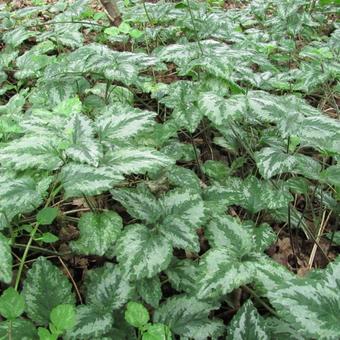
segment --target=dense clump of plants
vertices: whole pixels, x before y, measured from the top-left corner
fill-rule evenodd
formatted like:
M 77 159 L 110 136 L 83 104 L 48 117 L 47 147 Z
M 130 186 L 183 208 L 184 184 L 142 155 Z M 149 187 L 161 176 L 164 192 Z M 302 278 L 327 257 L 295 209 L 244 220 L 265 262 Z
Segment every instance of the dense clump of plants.
M 23 6 L 0 4 L 0 27 L 0 339 L 130 339 L 158 340 L 181 339 L 338 339 L 340 335 L 340 263 L 337 253 L 340 243 L 339 219 L 340 213 L 340 163 L 339 62 L 340 32 L 335 1 L 282 0 L 149 2 L 128 0 L 118 2 L 120 25 L 114 26 L 97 2 L 35 0 Z

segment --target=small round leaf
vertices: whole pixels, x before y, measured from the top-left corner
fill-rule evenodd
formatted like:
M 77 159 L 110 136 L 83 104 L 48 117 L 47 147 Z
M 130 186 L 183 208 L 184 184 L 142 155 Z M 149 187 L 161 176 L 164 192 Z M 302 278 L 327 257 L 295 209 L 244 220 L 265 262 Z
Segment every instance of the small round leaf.
M 147 310 L 142 304 L 135 302 L 129 302 L 127 306 L 127 309 L 125 313 L 125 318 L 128 323 L 133 326 L 140 329 L 149 322 L 149 314 Z
M 47 207 L 48 208 L 44 208 L 38 212 L 37 217 L 37 222 L 41 225 L 50 225 L 54 220 L 57 216 L 59 211 L 57 208 Z
M 73 328 L 76 322 L 76 312 L 75 307 L 69 304 L 62 304 L 52 309 L 50 316 L 51 321 L 56 328 L 56 329 L 62 332 Z
M 16 319 L 18 317 L 24 312 L 25 306 L 24 298 L 13 288 L 11 287 L 5 290 L 0 298 L 0 314 L 7 319 L 12 320 Z

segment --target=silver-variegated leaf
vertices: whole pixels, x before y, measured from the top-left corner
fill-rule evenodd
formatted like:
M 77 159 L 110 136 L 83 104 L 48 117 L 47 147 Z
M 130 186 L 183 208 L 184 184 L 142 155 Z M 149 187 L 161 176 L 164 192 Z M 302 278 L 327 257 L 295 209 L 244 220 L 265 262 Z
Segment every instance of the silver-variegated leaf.
M 65 198 L 73 197 L 77 197 L 85 195 L 97 195 L 109 190 L 116 184 L 125 178 L 116 172 L 112 168 L 106 167 L 95 167 L 85 164 L 69 163 L 61 169 L 60 177 L 65 193 Z
M 180 260 L 174 257 L 171 263 L 165 272 L 173 288 L 180 292 L 185 292 L 190 294 L 197 289 L 197 282 L 199 273 L 199 269 L 197 263 L 193 261 L 188 259 Z
M 200 109 L 203 113 L 211 122 L 217 126 L 224 125 L 233 120 L 241 116 L 239 113 L 241 111 L 237 105 L 230 105 L 231 98 L 227 100 L 220 96 L 212 92 L 206 92 L 202 93 L 199 99 L 199 105 Z
M 204 203 L 200 195 L 200 194 L 189 189 L 177 189 L 169 192 L 162 198 L 161 202 L 163 209 L 163 219 L 159 226 L 162 233 L 172 244 L 174 247 L 186 249 L 198 252 L 199 250 L 199 246 L 198 237 L 196 232 L 199 227 L 203 225 L 206 217 Z
M 218 298 L 245 284 L 250 283 L 254 278 L 256 272 L 256 268 L 254 262 L 251 258 L 242 260 L 237 253 L 231 249 L 225 248 L 215 248 L 217 249 L 212 249 L 205 253 L 201 260 L 199 268 L 200 269 L 200 273 L 197 285 L 198 288 L 197 293 L 198 299 Z
M 236 253 L 241 256 L 248 253 L 253 249 L 254 245 L 254 238 L 251 230 L 242 225 L 238 219 L 226 215 L 222 216 L 214 216 L 207 226 L 205 234 L 208 240 L 210 245 L 214 248 L 223 248 L 223 247 L 231 249 Z
M 299 333 L 297 329 L 296 329 L 290 324 L 281 319 L 279 319 L 275 317 L 267 317 L 265 320 L 265 324 L 267 329 L 270 333 L 272 339 L 281 340 L 287 340 L 285 339 L 294 340 L 307 340 L 306 338 Z
M 173 111 L 171 116 L 178 126 L 186 128 L 189 132 L 193 133 L 197 128 L 200 122 L 203 117 L 203 112 L 201 111 L 197 102 L 197 86 L 195 83 L 187 81 L 180 81 L 170 84 L 168 90 L 168 95 L 160 101 L 168 107 L 173 108 Z
M 86 302 L 91 305 L 93 305 L 103 311 L 111 312 L 113 310 L 121 308 L 132 296 L 134 289 L 126 275 L 124 275 L 118 266 L 107 263 L 103 267 L 91 270 L 87 274 L 85 282 L 86 286 Z
M 0 234 L 0 281 L 5 283 L 6 284 L 10 284 L 10 283 L 12 279 L 12 259 L 11 248 L 9 242 L 9 241 L 1 232 Z
M 269 256 L 263 255 L 257 259 L 257 260 L 254 264 L 256 268 L 256 275 L 254 278 L 255 285 L 258 292 L 262 294 L 266 294 L 267 292 L 274 291 L 278 288 L 281 282 L 289 281 L 294 278 L 294 274 L 286 268 L 273 260 Z
M 210 312 L 219 308 L 218 304 L 211 303 L 197 300 L 195 297 L 187 295 L 177 295 L 177 296 L 170 298 L 155 311 L 153 321 L 166 324 L 174 333 L 183 337 L 192 338 L 196 340 L 205 340 L 210 337 L 215 339 L 222 335 L 224 331 L 224 326 L 222 321 L 217 319 L 210 319 L 209 316 Z
M 338 292 L 340 288 L 340 257 L 328 266 L 321 275 L 315 275 L 315 277 L 298 278 L 294 278 L 290 280 L 281 280 L 276 289 L 269 290 L 265 293 L 281 318 L 298 329 L 301 334 L 309 338 L 324 339 L 338 339 L 340 332 L 340 325 L 339 321 L 340 309 L 340 298 Z
M 242 306 L 237 313 L 233 318 L 228 326 L 227 337 L 228 340 L 255 340 L 253 339 L 269 340 L 271 339 L 270 335 L 265 325 L 264 319 L 260 316 L 258 312 L 249 299 Z
M 106 109 L 105 113 L 96 119 L 96 126 L 100 140 L 110 143 L 125 143 L 130 139 L 140 132 L 151 126 L 155 122 L 154 119 L 157 113 L 149 111 L 142 110 L 128 106 L 119 105 L 115 104 L 111 109 Z
M 95 166 L 98 166 L 100 158 L 102 154 L 100 145 L 94 138 L 94 131 L 91 120 L 85 116 L 79 113 L 75 113 L 71 118 L 69 122 L 66 127 L 65 132 L 68 137 L 70 141 L 70 144 L 65 151 L 66 155 L 76 162 L 84 163 Z
M 26 312 L 30 319 L 39 325 L 47 325 L 49 321 L 49 316 L 53 308 L 61 304 L 75 304 L 75 298 L 72 290 L 72 286 L 65 275 L 60 270 L 44 257 L 39 257 L 28 272 L 24 285 L 22 294 L 25 300 L 26 308 Z
M 57 140 L 50 140 L 52 139 L 44 136 L 25 136 L 11 142 L 6 146 L 3 147 L 0 152 L 0 161 L 4 167 L 11 169 L 20 170 L 35 169 L 48 170 L 50 171 L 58 169 L 62 164 L 62 160 L 57 150 Z
M 260 180 L 254 176 L 250 176 L 242 181 L 237 178 L 232 178 L 228 179 L 227 184 L 223 186 L 219 185 L 214 185 L 206 189 L 204 197 L 212 205 L 222 205 L 226 206 L 235 205 L 240 205 L 252 213 L 256 213 L 262 210 L 273 210 L 287 207 L 289 202 L 293 199 L 293 197 L 285 186 L 278 182 L 274 185 L 270 181 Z
M 144 186 L 139 185 L 136 189 L 117 189 L 111 191 L 112 197 L 123 205 L 131 216 L 148 224 L 153 224 L 157 222 L 160 218 L 162 214 L 162 209 L 161 205 L 155 196 Z
M 117 242 L 116 249 L 117 258 L 124 274 L 133 279 L 151 278 L 163 270 L 167 268 L 171 260 L 172 254 L 172 249 L 171 245 L 165 237 L 160 234 L 157 230 L 151 230 L 147 227 L 143 225 L 135 224 L 126 227 Z
M 137 285 L 136 283 L 138 293 L 143 300 L 148 304 L 155 308 L 157 308 L 162 297 L 161 283 L 158 275 L 155 276 L 151 278 L 145 278 L 137 282 Z
M 111 330 L 113 324 L 113 320 L 112 313 L 103 311 L 95 306 L 91 305 L 80 305 L 76 311 L 76 322 L 73 328 L 66 333 L 65 338 L 67 340 L 76 340 L 81 339 L 86 340 L 90 340 L 101 337 Z
M 18 214 L 31 212 L 41 205 L 43 201 L 43 197 L 49 187 L 43 188 L 40 192 L 39 186 L 45 179 L 37 183 L 33 178 L 27 176 L 18 178 L 14 178 L 4 175 L 0 177 L 0 219 L 10 222 L 12 218 Z M 0 222 L 0 230 L 3 227 Z
M 78 226 L 80 233 L 80 238 L 77 240 L 70 243 L 71 249 L 79 254 L 88 255 L 95 255 L 102 256 L 113 246 L 119 235 L 123 226 L 122 223 L 122 219 L 115 211 L 104 211 L 106 212 L 99 213 L 89 212 L 82 215 L 79 221 Z
M 310 157 L 301 154 L 297 154 L 291 155 L 286 153 L 282 150 L 270 147 L 267 147 L 255 153 L 255 157 L 256 163 L 260 173 L 265 179 L 269 179 L 274 176 L 289 172 L 292 173 L 299 174 L 311 179 L 318 179 L 321 170 L 321 166 L 319 162 Z
M 261 181 L 253 176 L 248 176 L 242 183 L 239 193 L 240 205 L 252 213 L 256 213 L 262 210 L 267 209 L 276 209 L 288 206 L 288 204 L 293 198 L 292 196 L 286 188 L 279 185 L 274 186 L 271 182 L 267 181 Z
M 4 339 L 21 340 L 27 340 L 38 339 L 37 329 L 33 322 L 25 319 L 18 318 L 14 320 L 8 320 L 0 322 L 0 339 Z
M 161 167 L 166 167 L 174 163 L 174 160 L 167 156 L 154 149 L 142 148 L 129 148 L 125 147 L 116 149 L 107 154 L 104 161 L 106 165 L 112 168 L 115 172 L 123 174 L 138 174 L 159 169 Z

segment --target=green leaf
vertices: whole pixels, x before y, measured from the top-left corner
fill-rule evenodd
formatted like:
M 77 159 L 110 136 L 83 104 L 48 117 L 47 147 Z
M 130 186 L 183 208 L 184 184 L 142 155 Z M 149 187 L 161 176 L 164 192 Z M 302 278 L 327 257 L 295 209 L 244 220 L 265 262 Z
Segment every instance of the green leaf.
M 64 100 L 53 109 L 54 112 L 59 115 L 62 115 L 66 117 L 70 117 L 71 115 L 76 113 L 80 113 L 82 109 L 82 104 L 79 98 L 80 97 L 72 97 L 74 98 L 69 98 Z
M 11 320 L 0 322 L 0 339 L 9 339 L 9 333 L 12 340 L 33 340 L 38 338 L 38 336 L 36 328 L 32 322 L 28 320 L 22 319 L 16 319 L 12 321 Z
M 261 151 L 255 153 L 255 157 L 256 163 L 261 175 L 266 179 L 268 179 L 276 175 L 284 173 L 292 173 L 299 174 L 311 179 L 318 179 L 321 169 L 321 165 L 316 161 L 310 157 L 300 154 L 290 155 L 280 150 L 271 147 L 267 147 L 262 149 Z
M 10 284 L 12 280 L 12 260 L 11 249 L 9 241 L 1 232 L 0 234 L 0 281 L 1 281 L 7 284 Z
M 57 236 L 49 232 L 47 232 L 40 235 L 42 236 L 36 239 L 36 240 L 43 241 L 41 242 L 48 243 L 54 243 L 58 241 L 60 239 Z
M 133 29 L 129 31 L 129 36 L 130 34 L 131 38 L 136 39 L 141 38 L 139 37 L 143 36 L 144 33 L 141 31 L 137 29 Z
M 328 183 L 335 186 L 340 186 L 340 166 L 338 163 L 337 165 L 329 166 L 326 170 L 322 171 L 321 175 L 321 179 L 327 183 Z
M 142 340 L 172 340 L 171 332 L 169 328 L 165 325 L 159 323 L 151 324 L 150 323 L 146 325 L 146 331 L 144 332 L 142 336 Z
M 138 293 L 143 300 L 148 304 L 155 308 L 157 308 L 162 297 L 162 293 L 160 280 L 158 276 L 155 276 L 151 278 L 145 278 L 137 282 L 137 285 L 136 283 Z
M 112 313 L 102 311 L 94 306 L 90 305 L 81 305 L 77 307 L 76 314 L 76 318 L 74 327 L 65 334 L 65 339 L 70 340 L 75 340 L 80 339 L 87 340 L 98 339 L 102 339 L 104 335 L 112 328 L 113 320 Z
M 340 259 L 339 258 L 329 265 L 323 272 L 321 276 L 301 278 L 293 278 L 290 280 L 280 281 L 276 289 L 267 291 L 266 295 L 282 319 L 295 327 L 300 333 L 308 338 L 329 339 L 336 339 L 340 332 L 340 326 L 338 319 L 340 312 L 340 300 L 338 292 L 340 285 Z
M 115 27 L 108 27 L 110 28 L 106 28 L 104 31 L 104 33 L 110 36 L 115 36 L 119 35 L 120 32 L 119 28 Z
M 116 250 L 117 258 L 122 268 L 125 275 L 129 275 L 130 278 L 138 280 L 144 278 L 151 278 L 166 268 L 170 262 L 172 254 L 172 248 L 167 239 L 162 236 L 157 231 L 149 230 L 146 226 L 138 224 L 126 226 L 117 242 Z
M 52 224 L 52 223 L 58 215 L 59 214 L 59 210 L 58 208 L 46 207 L 39 211 L 37 215 L 37 222 L 41 225 L 48 225 Z
M 41 327 L 39 327 L 38 330 L 39 340 L 57 340 L 58 336 L 54 334 L 51 334 L 49 330 L 45 328 Z
M 122 219 L 114 210 L 101 213 L 94 213 L 90 212 L 82 215 L 79 221 L 78 226 L 80 233 L 80 238 L 76 241 L 71 242 L 70 245 L 73 251 L 80 254 L 89 255 L 94 255 L 103 256 L 115 243 L 120 233 L 123 226 L 122 223 Z
M 131 29 L 130 25 L 126 22 L 123 21 L 119 26 L 118 29 L 123 33 L 129 33 L 130 29 Z
M 10 287 L 5 290 L 2 294 L 0 298 L 0 314 L 5 318 L 11 320 L 13 320 L 17 318 L 22 315 L 25 309 L 25 303 L 24 299 L 14 288 Z
M 106 262 L 105 266 L 97 269 L 91 270 L 87 273 L 86 284 L 86 300 L 88 304 L 92 304 L 98 309 L 107 312 L 121 308 L 129 299 L 133 291 L 133 287 L 117 265 L 114 266 Z
M 65 193 L 65 198 L 76 197 L 80 197 L 84 195 L 88 196 L 97 195 L 109 190 L 116 184 L 123 180 L 123 176 L 119 174 L 109 167 L 93 167 L 89 165 L 83 164 L 70 163 L 62 168 L 60 175 L 60 177 Z
M 148 322 L 150 318 L 147 309 L 140 303 L 134 302 L 132 301 L 127 304 L 127 308 L 125 312 L 125 320 L 131 325 L 137 328 L 142 329 Z
M 247 300 L 238 311 L 231 321 L 228 327 L 228 339 L 232 339 L 236 340 L 240 339 L 245 340 L 261 339 L 262 340 L 271 339 L 270 335 L 266 329 L 264 321 L 255 308 L 250 300 Z
M 86 163 L 94 166 L 98 166 L 101 155 L 101 151 L 100 147 L 98 143 L 94 138 L 94 130 L 92 126 L 92 122 L 85 116 L 78 113 L 75 113 L 71 118 L 65 129 L 66 136 L 68 136 L 71 145 L 66 149 L 66 153 L 69 157 L 75 161 L 82 163 Z
M 320 0 L 320 5 L 324 6 L 332 4 L 336 5 L 337 4 L 337 0 Z
M 50 319 L 53 325 L 56 329 L 62 333 L 67 330 L 69 330 L 73 328 L 76 322 L 76 310 L 74 306 L 69 304 L 62 304 L 53 308 L 50 315 Z
M 333 243 L 337 245 L 340 245 L 340 231 L 335 231 L 333 237 L 333 232 L 326 233 L 325 235 L 330 241 L 331 239 Z
M 124 310 L 122 309 L 119 311 L 115 312 L 114 317 L 115 318 L 112 330 L 106 334 L 107 338 L 104 339 L 108 340 L 113 338 L 114 339 L 121 339 L 125 338 L 130 339 L 137 340 L 136 329 L 132 326 L 127 323 L 124 317 Z
M 198 301 L 195 297 L 183 295 L 177 295 L 177 296 L 170 298 L 157 309 L 154 314 L 154 322 L 162 323 L 168 326 L 174 333 L 183 337 L 193 338 L 196 340 L 204 340 L 209 337 L 216 338 L 224 332 L 223 321 L 216 319 L 209 319 L 209 315 L 211 311 L 218 309 L 219 305 L 210 303 L 203 301 Z
M 26 280 L 24 281 L 23 294 L 26 304 L 26 311 L 31 320 L 32 320 L 39 325 L 47 325 L 49 321 L 49 316 L 53 308 L 61 304 L 75 304 L 75 299 L 72 291 L 72 286 L 65 275 L 56 267 L 43 257 L 39 257 L 28 272 Z

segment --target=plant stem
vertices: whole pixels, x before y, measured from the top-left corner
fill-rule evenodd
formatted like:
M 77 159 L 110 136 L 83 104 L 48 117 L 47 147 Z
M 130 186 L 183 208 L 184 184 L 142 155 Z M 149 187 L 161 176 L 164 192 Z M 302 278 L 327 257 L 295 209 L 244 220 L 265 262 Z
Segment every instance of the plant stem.
M 64 253 L 60 253 L 55 251 L 43 248 L 35 246 L 30 246 L 30 249 L 33 251 L 35 251 L 48 254 L 50 255 L 63 256 L 70 254 L 72 253 L 70 252 Z M 26 249 L 27 245 L 25 244 L 18 244 L 16 243 L 12 245 L 13 248 L 24 249 Z
M 200 50 L 200 51 L 203 56 L 204 52 L 203 49 L 201 45 L 200 40 L 198 36 L 198 32 L 195 25 L 193 14 L 191 9 L 189 0 L 185 1 L 187 2 L 188 10 L 191 18 L 192 24 L 193 25 L 196 38 L 196 41 Z
M 33 241 L 35 235 L 39 227 L 39 223 L 37 222 L 36 222 L 32 231 L 31 232 L 30 237 L 24 251 L 22 258 L 21 258 L 19 267 L 18 272 L 16 278 L 14 289 L 18 290 L 19 285 L 23 270 L 28 253 Z M 49 196 L 44 206 L 44 208 L 48 207 L 50 204 L 54 196 L 57 194 L 61 187 L 60 186 L 56 189 L 55 190 L 56 182 L 54 182 Z
M 19 285 L 22 273 L 27 256 L 32 243 L 35 235 L 39 227 L 39 223 L 36 222 L 32 231 L 28 242 L 25 248 L 24 253 L 21 259 L 18 271 L 16 278 L 14 289 L 17 290 L 18 290 Z
M 146 6 L 145 1 L 145 0 L 142 1 L 142 2 L 145 13 L 150 24 L 151 25 L 152 25 L 152 21 Z
M 264 307 L 274 316 L 278 318 L 279 318 L 279 316 L 276 311 L 272 308 L 257 295 L 257 293 L 247 286 L 243 286 L 244 290 L 246 290 L 249 294 L 253 296 L 257 302 L 258 302 Z

